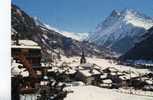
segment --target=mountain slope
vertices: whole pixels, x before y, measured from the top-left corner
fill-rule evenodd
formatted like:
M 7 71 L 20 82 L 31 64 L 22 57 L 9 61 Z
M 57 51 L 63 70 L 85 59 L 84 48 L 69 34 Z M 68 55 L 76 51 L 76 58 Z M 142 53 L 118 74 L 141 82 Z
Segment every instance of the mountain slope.
M 132 49 L 127 52 L 127 53 L 120 57 L 120 59 L 125 60 L 141 60 L 139 59 L 144 60 L 153 60 L 153 27 L 151 28 L 150 28 L 142 38 L 142 41 L 141 42 L 136 44 Z
M 32 17 L 27 14 L 22 10 L 18 7 L 12 4 L 11 11 L 12 9 L 11 22 L 12 26 L 12 30 L 18 33 L 20 39 L 29 39 L 34 41 L 38 43 L 42 48 L 44 55 L 44 56 L 48 56 L 52 53 L 55 53 L 53 54 L 58 55 L 60 52 L 62 55 L 69 56 L 77 56 L 81 54 L 81 49 L 84 48 L 84 50 L 87 56 L 101 56 L 105 53 L 102 52 L 94 45 L 85 41 L 78 41 L 76 40 L 65 36 L 60 33 L 45 26 L 44 25 L 42 22 L 36 23 L 36 22 L 33 17 Z
M 118 53 L 120 53 L 122 54 L 126 52 L 131 48 L 134 46 L 135 42 L 137 42 L 139 39 L 146 31 L 148 29 L 152 26 L 153 26 L 153 19 L 142 14 L 134 10 L 129 9 L 125 9 L 125 10 L 119 12 L 119 11 L 114 10 L 111 14 L 111 15 L 106 18 L 103 22 L 98 25 L 95 32 L 89 36 L 89 40 L 103 47 L 105 47 L 109 48 Z
M 34 17 L 34 18 L 36 25 L 44 27 L 48 29 L 53 30 L 65 36 L 76 40 L 81 41 L 85 40 L 88 36 L 89 33 L 79 33 L 64 31 L 57 28 L 53 27 L 52 26 L 42 22 L 41 20 L 40 22 L 40 19 L 36 17 Z

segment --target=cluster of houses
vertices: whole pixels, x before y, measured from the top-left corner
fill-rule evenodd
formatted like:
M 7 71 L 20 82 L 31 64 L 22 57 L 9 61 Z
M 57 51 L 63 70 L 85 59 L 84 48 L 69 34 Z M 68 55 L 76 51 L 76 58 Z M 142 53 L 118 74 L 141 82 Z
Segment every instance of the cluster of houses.
M 153 91 L 153 75 L 152 73 L 142 74 L 134 72 L 129 70 L 130 71 L 120 71 L 119 69 L 112 67 L 108 67 L 104 69 L 101 67 L 95 64 L 88 63 L 84 62 L 86 63 L 82 63 L 78 66 L 73 67 L 73 66 L 70 67 L 69 65 L 65 63 L 63 66 L 53 67 L 52 69 L 48 69 L 48 73 L 53 73 L 48 76 L 53 76 L 57 74 L 57 76 L 58 77 L 63 77 L 60 79 L 59 80 L 66 83 L 73 82 L 82 82 L 86 85 L 93 85 L 105 88 L 123 88 L 127 89 L 131 87 L 135 89 L 140 89 L 144 90 Z M 56 73 L 60 73 L 58 74 Z
M 53 70 L 53 68 L 51 68 L 51 66 L 46 67 L 46 65 L 44 66 L 41 62 L 42 57 L 41 52 L 41 47 L 35 42 L 31 40 L 21 40 L 17 39 L 14 41 L 12 41 L 11 48 L 11 92 L 12 100 L 29 100 L 30 97 L 30 100 L 39 100 L 46 100 L 47 97 L 58 98 L 53 100 L 58 100 L 64 98 L 65 95 L 66 97 L 66 93 L 64 90 L 63 92 L 64 84 L 61 84 L 58 82 L 52 77 L 50 77 L 54 75 L 49 75 L 48 77 L 49 70 Z M 56 74 L 57 76 L 59 75 L 57 74 Z M 38 97 L 39 95 L 39 99 Z
M 17 92 L 22 92 L 16 90 L 20 85 L 21 90 L 26 90 L 26 89 L 31 92 L 32 87 L 34 91 L 35 89 L 41 86 L 47 85 L 51 83 L 56 83 L 55 87 L 58 86 L 60 83 L 65 84 L 68 86 L 71 84 L 78 85 L 93 85 L 105 88 L 127 88 L 132 87 L 136 89 L 140 89 L 144 90 L 153 91 L 153 74 L 151 73 L 145 74 L 141 74 L 130 71 L 121 71 L 113 67 L 108 67 L 104 69 L 101 67 L 95 64 L 89 63 L 87 63 L 85 57 L 84 52 L 82 53 L 80 61 L 80 65 L 76 66 L 70 66 L 65 62 L 64 62 L 60 65 L 47 64 L 41 63 L 41 59 L 42 57 L 41 52 L 41 48 L 38 44 L 33 41 L 29 40 L 15 40 L 17 41 L 12 41 L 11 52 L 12 60 L 11 65 L 12 93 L 14 93 L 13 97 L 14 96 L 16 96 Z M 31 85 L 34 80 L 30 80 L 35 77 L 37 81 L 34 82 L 34 86 Z M 21 85 L 22 83 L 22 87 L 21 89 Z M 17 76 L 22 76 L 20 77 Z

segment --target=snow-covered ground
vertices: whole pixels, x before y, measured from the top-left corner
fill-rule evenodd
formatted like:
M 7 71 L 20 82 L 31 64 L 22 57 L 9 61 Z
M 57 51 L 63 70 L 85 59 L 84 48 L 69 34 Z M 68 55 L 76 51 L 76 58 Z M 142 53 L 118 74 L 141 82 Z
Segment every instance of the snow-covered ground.
M 93 86 L 77 86 L 75 87 L 67 87 L 66 90 L 72 90 L 73 92 L 74 93 L 69 93 L 65 99 L 63 100 L 153 100 L 153 97 L 141 96 L 136 95 L 128 94 L 117 92 L 115 91 L 117 90 L 106 89 Z
M 130 94 L 130 90 L 126 89 L 127 90 L 119 89 L 110 89 L 102 88 L 94 86 L 89 85 L 73 86 L 74 85 L 64 88 L 69 91 L 73 91 L 73 92 L 68 94 L 66 98 L 63 100 L 130 100 L 153 100 L 153 92 L 147 92 L 139 90 L 140 91 L 135 91 L 133 90 L 132 94 Z M 121 65 L 117 65 L 117 63 L 115 61 L 111 60 L 98 58 L 92 57 L 91 58 L 87 57 L 86 56 L 87 64 L 85 65 L 96 64 L 99 68 L 104 69 L 109 67 L 113 67 L 119 70 L 120 71 L 132 71 L 138 75 L 140 74 L 152 72 L 147 69 L 140 69 L 129 66 Z M 68 58 L 64 56 L 62 56 L 61 61 L 56 64 L 60 64 L 58 65 L 62 64 L 64 62 L 69 65 L 72 69 L 75 69 L 77 65 L 78 67 L 80 64 L 80 57 L 72 57 Z
M 89 63 L 98 65 L 98 66 L 102 68 L 100 69 L 104 69 L 108 67 L 114 67 L 121 71 L 129 71 L 129 70 L 134 72 L 137 73 L 147 73 L 152 72 L 150 70 L 146 69 L 140 69 L 129 66 L 121 65 L 117 65 L 117 63 L 112 60 L 103 59 L 99 58 L 97 58 L 91 57 L 93 58 L 86 57 L 87 62 Z M 65 62 L 70 66 L 74 68 L 80 64 L 80 57 L 73 57 L 69 58 L 63 57 L 62 58 L 59 64 L 63 62 Z

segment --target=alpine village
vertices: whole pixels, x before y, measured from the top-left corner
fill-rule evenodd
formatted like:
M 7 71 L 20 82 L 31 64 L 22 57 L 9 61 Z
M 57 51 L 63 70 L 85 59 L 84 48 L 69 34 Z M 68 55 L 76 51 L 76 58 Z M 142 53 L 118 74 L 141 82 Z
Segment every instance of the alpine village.
M 153 26 L 153 19 L 149 18 L 134 10 L 130 9 L 126 9 L 122 11 L 118 11 L 114 10 L 102 23 L 98 25 L 99 28 L 95 31 L 94 35 L 92 34 L 88 35 L 88 38 L 80 39 L 76 39 L 75 37 L 67 36 L 60 31 L 56 30 L 50 26 L 42 22 L 39 18 L 33 17 L 29 15 L 15 4 L 11 4 L 11 72 L 11 96 L 12 100 L 86 100 L 88 99 L 78 99 L 84 96 L 89 93 L 89 99 L 88 100 L 126 100 L 132 98 L 136 98 L 130 100 L 153 100 Z M 123 34 L 117 39 L 110 39 L 105 33 L 112 36 L 111 31 L 118 31 L 113 34 Z M 121 20 L 120 26 L 122 29 L 117 29 L 108 31 L 110 26 L 113 27 L 119 27 L 119 25 L 113 26 L 118 22 L 117 18 Z M 120 95 L 122 99 L 107 99 L 109 95 L 116 96 Z M 134 22 L 127 20 L 127 16 L 134 16 L 136 21 Z M 136 23 L 137 19 L 139 21 L 144 21 L 143 25 L 138 25 L 141 23 Z M 93 92 L 94 92 L 97 99 L 90 97 Z M 124 24 L 125 18 L 127 22 L 129 21 L 130 24 Z M 126 32 L 123 32 L 122 28 L 127 28 Z M 104 93 L 108 92 L 107 96 L 103 97 Z M 99 32 L 103 35 L 98 35 Z M 130 33 L 136 35 L 129 35 Z M 103 26 L 107 24 L 109 26 Z M 143 28 L 138 26 L 144 26 Z M 124 99 L 125 96 L 128 99 Z M 127 33 L 128 35 L 130 38 L 127 37 Z M 134 24 L 135 26 L 131 25 Z

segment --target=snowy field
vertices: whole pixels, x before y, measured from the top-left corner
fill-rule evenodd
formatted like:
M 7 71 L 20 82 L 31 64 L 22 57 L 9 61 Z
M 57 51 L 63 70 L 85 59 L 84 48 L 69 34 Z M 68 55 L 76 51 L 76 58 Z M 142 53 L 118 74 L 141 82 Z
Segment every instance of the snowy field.
M 152 72 L 150 70 L 146 69 L 140 69 L 129 66 L 121 65 L 117 65 L 117 63 L 113 62 L 115 61 L 104 59 L 96 58 L 92 58 L 86 57 L 87 63 L 95 64 L 99 66 L 100 67 L 102 68 L 100 69 L 104 69 L 108 67 L 114 67 L 120 70 L 121 71 L 129 71 L 130 70 L 136 73 L 147 73 Z M 72 57 L 70 58 L 62 57 L 62 60 L 59 64 L 63 62 L 64 61 L 65 63 L 66 61 L 68 65 L 74 68 L 74 67 L 79 65 L 80 63 L 80 57 Z
M 115 90 L 106 89 L 93 86 L 78 86 L 74 87 L 67 87 L 66 90 L 72 90 L 73 92 L 74 93 L 69 93 L 65 99 L 63 100 L 153 100 L 153 97 L 141 96 L 129 94 L 120 93 L 115 91 Z
M 137 91 L 139 95 L 133 94 L 125 93 L 125 90 L 124 93 L 121 93 L 121 91 L 112 89 L 101 88 L 94 86 L 72 86 L 70 87 L 64 88 L 67 90 L 73 91 L 73 93 L 69 93 L 65 99 L 63 100 L 153 100 L 153 97 L 147 96 L 142 96 L 146 94 L 142 92 L 144 91 Z M 129 71 L 129 70 L 135 73 L 139 74 L 139 73 L 143 74 L 151 72 L 147 69 L 142 69 L 134 68 L 130 66 L 121 65 L 117 65 L 117 63 L 112 60 L 103 59 L 97 58 L 92 58 L 86 57 L 87 63 L 94 64 L 95 64 L 101 68 L 102 69 L 104 69 L 108 67 L 113 67 L 121 71 Z M 73 68 L 80 65 L 80 57 L 72 57 L 70 58 L 62 57 L 62 59 L 60 63 L 57 64 L 59 64 L 65 62 L 70 66 Z

